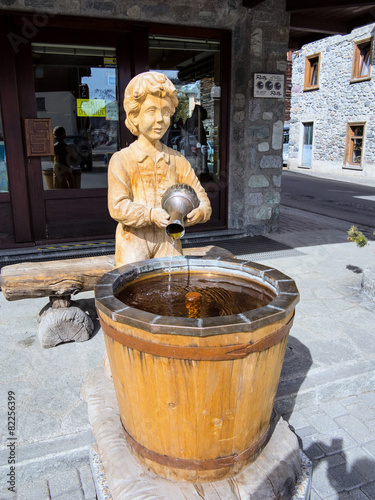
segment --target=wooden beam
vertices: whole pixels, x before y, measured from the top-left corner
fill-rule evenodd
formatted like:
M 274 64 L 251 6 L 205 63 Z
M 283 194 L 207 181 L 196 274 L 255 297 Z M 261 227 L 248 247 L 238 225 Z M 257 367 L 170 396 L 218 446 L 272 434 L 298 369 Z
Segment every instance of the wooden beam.
M 307 16 L 302 14 L 292 13 L 290 20 L 290 28 L 292 29 L 301 30 L 307 33 L 323 33 L 328 35 L 345 34 L 349 32 L 350 30 L 347 24 L 342 22 L 313 17 L 314 16 Z
M 356 1 L 350 0 L 305 0 L 302 2 L 299 0 L 286 0 L 286 11 L 296 11 L 310 9 L 339 8 L 343 9 L 349 7 L 368 7 L 375 6 L 375 2 L 372 0 L 360 0 Z
M 256 6 L 260 4 L 265 0 L 243 0 L 243 7 L 250 8 L 256 7 Z
M 349 31 L 351 31 L 356 28 L 361 26 L 365 26 L 374 22 L 375 20 L 375 6 L 374 9 L 369 12 L 368 14 L 357 17 L 355 17 L 351 20 L 348 21 L 348 25 Z
M 92 290 L 99 279 L 107 272 L 111 271 L 115 266 L 115 260 L 113 255 L 111 256 L 98 256 L 73 259 L 38 262 L 27 262 L 19 264 L 15 264 L 3 267 L 1 271 L 1 286 L 5 298 L 10 301 L 31 298 L 59 295 L 68 295 L 80 292 Z
M 115 255 L 105 255 L 103 256 L 84 257 L 80 258 L 38 262 L 26 262 L 5 266 L 1 269 L 0 284 L 4 297 L 9 301 L 19 300 L 27 298 L 36 298 L 48 296 L 64 296 L 92 290 L 103 275 L 115 268 Z M 183 255 L 200 256 L 213 259 L 222 258 L 233 258 L 233 254 L 227 250 L 216 246 L 209 245 L 204 247 L 183 248 Z

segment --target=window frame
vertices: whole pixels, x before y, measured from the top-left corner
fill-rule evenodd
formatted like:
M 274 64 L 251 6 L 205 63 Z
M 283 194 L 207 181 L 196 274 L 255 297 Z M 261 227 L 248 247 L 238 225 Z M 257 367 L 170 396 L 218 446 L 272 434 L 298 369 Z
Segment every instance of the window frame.
M 369 37 L 359 41 L 355 41 L 353 45 L 353 55 L 352 66 L 351 83 L 353 83 L 370 80 L 371 78 L 372 63 L 373 53 L 373 41 L 374 37 Z M 366 45 L 370 43 L 370 52 L 369 59 L 370 57 L 369 66 L 369 71 L 367 75 L 360 76 L 361 49 L 361 47 Z
M 359 170 L 363 170 L 363 156 L 365 137 L 365 130 L 366 122 L 351 122 L 347 123 L 347 127 L 345 148 L 345 152 L 344 163 L 343 168 Z M 362 138 L 362 144 L 361 159 L 360 163 L 355 163 L 351 161 L 353 153 L 354 138 Z M 353 128 L 355 127 L 363 127 L 363 132 L 361 136 L 354 135 Z
M 321 54 L 320 52 L 309 55 L 305 57 L 305 61 L 304 84 L 304 91 L 317 90 L 319 89 L 320 72 Z M 311 62 L 317 58 L 317 84 L 311 84 L 312 76 L 313 78 L 314 66 Z

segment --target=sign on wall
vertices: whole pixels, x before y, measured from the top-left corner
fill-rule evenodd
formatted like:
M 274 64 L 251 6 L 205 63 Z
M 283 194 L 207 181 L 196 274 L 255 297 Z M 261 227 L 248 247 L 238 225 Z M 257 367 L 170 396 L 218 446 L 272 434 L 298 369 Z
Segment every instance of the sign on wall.
M 268 74 L 254 73 L 254 97 L 273 98 L 283 98 L 284 94 L 284 74 Z
M 28 157 L 41 156 L 54 156 L 54 148 L 52 128 L 52 122 L 51 118 L 35 118 L 33 119 L 24 119 L 25 128 L 26 148 Z

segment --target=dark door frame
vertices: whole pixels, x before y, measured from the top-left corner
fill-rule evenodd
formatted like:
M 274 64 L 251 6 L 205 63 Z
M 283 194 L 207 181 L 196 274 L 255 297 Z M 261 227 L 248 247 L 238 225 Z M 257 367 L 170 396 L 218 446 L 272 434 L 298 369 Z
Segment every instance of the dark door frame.
M 0 193 L 0 203 L 3 219 L 2 223 L 3 227 L 8 227 L 9 232 L 3 244 L 12 246 L 16 243 L 28 243 L 32 241 L 32 230 L 29 215 L 27 180 L 23 149 L 24 145 L 21 124 L 19 117 L 19 98 L 16 69 L 15 52 L 9 42 L 8 36 L 12 23 L 11 16 L 0 16 L 0 54 L 0 63 L 2 70 L 0 74 L 0 90 L 3 128 L 6 152 L 9 193 Z M 6 216 L 8 220 L 4 220 Z

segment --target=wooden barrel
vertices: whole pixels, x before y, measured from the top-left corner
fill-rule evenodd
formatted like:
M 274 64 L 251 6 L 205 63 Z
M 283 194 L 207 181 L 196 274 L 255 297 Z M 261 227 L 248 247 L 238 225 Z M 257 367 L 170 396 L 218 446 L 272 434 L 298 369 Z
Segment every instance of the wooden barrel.
M 120 288 L 141 276 L 165 272 L 169 259 L 157 259 L 122 267 L 105 275 L 96 288 L 96 302 L 103 330 L 124 432 L 133 453 L 146 468 L 168 479 L 193 482 L 218 480 L 235 474 L 244 466 L 257 457 L 269 438 L 271 417 L 289 332 L 299 295 L 294 281 L 276 270 L 257 264 L 230 260 L 222 261 L 181 257 L 173 260 L 173 271 L 200 269 L 209 272 L 240 276 L 265 285 L 275 297 L 269 305 L 237 315 L 201 319 L 165 317 L 127 307 L 115 297 Z

